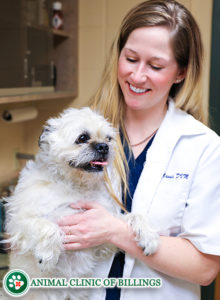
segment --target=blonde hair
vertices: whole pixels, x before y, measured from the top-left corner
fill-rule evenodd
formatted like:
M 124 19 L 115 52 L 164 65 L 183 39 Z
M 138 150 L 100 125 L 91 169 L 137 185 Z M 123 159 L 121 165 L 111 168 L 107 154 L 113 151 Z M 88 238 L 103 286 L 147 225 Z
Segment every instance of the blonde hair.
M 186 74 L 185 79 L 180 83 L 172 85 L 170 92 L 170 96 L 174 99 L 176 106 L 192 115 L 197 119 L 206 124 L 208 123 L 208 109 L 202 100 L 201 89 L 202 67 L 203 49 L 200 32 L 197 23 L 189 11 L 181 4 L 173 0 L 149 0 L 141 3 L 132 9 L 124 18 L 115 40 L 111 48 L 109 57 L 104 70 L 100 86 L 92 100 L 92 107 L 99 110 L 115 127 L 120 128 L 126 137 L 123 120 L 124 116 L 125 106 L 122 93 L 117 78 L 117 70 L 119 55 L 132 31 L 140 27 L 159 26 L 165 26 L 169 28 L 171 32 L 173 52 L 176 60 L 180 68 L 186 69 Z M 119 149 L 116 158 L 117 169 L 125 185 L 126 182 L 126 176 L 124 168 L 124 163 L 125 159 L 122 145 L 118 137 L 118 143 Z

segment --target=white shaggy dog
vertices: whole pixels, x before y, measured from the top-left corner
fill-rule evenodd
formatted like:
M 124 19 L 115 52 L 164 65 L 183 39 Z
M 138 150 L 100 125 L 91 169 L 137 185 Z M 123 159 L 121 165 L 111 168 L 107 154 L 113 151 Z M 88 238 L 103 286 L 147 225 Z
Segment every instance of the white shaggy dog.
M 68 109 L 57 118 L 53 118 L 48 121 L 39 140 L 40 149 L 34 161 L 29 161 L 21 173 L 18 184 L 12 196 L 7 199 L 7 215 L 6 230 L 9 235 L 12 249 L 10 257 L 10 269 L 21 269 L 27 272 L 30 278 L 56 277 L 60 278 L 91 277 L 95 266 L 99 261 L 117 249 L 112 245 L 103 245 L 79 251 L 64 251 L 62 241 L 63 235 L 56 221 L 63 216 L 79 212 L 69 207 L 70 204 L 80 200 L 87 201 L 96 201 L 106 208 L 110 213 L 115 215 L 121 213 L 118 205 L 112 198 L 106 187 L 103 170 L 107 169 L 109 173 L 113 172 L 112 164 L 114 156 L 115 139 L 116 133 L 112 126 L 101 116 L 88 108 L 82 109 Z M 127 214 L 125 218 L 136 234 L 137 243 L 141 246 L 146 254 L 154 253 L 158 244 L 158 235 L 150 229 L 142 217 L 131 214 Z M 32 289 L 21 299 L 37 300 L 62 300 L 66 299 L 81 300 L 88 298 L 88 289 Z

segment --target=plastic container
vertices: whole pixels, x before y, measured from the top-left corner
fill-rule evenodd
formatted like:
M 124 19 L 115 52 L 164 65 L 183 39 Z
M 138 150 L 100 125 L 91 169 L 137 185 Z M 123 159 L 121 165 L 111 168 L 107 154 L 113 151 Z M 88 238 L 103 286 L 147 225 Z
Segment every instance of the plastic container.
M 52 23 L 52 27 L 55 29 L 63 29 L 63 20 L 62 3 L 60 1 L 57 1 L 53 2 L 53 12 Z

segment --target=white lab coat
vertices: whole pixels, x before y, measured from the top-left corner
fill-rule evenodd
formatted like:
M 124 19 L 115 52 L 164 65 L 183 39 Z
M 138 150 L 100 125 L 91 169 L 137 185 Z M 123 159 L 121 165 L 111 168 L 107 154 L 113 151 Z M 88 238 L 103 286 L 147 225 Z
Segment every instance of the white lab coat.
M 186 113 L 175 108 L 174 102 L 170 100 L 167 113 L 147 154 L 146 161 L 133 198 L 132 212 L 144 214 L 161 235 L 170 236 L 179 236 L 190 240 L 200 252 L 216 255 L 220 255 L 220 139 L 218 135 Z M 160 300 L 164 299 L 175 300 L 200 300 L 200 286 L 168 276 L 151 269 L 145 264 L 126 254 L 123 278 L 162 278 L 162 288 L 122 288 L 121 300 Z M 106 278 L 112 263 L 112 259 L 107 262 L 100 263 L 95 272 L 95 277 Z M 99 288 L 91 291 L 90 300 L 105 300 L 105 289 Z

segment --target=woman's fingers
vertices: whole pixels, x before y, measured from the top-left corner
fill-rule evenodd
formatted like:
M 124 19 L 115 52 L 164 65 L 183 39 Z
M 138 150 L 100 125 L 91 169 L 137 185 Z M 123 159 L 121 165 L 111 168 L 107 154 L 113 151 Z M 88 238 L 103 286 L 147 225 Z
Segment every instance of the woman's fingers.
M 80 250 L 85 248 L 79 243 L 70 243 L 66 244 L 63 244 L 64 250 Z
M 72 235 L 73 231 L 73 230 L 72 226 L 60 226 L 62 231 L 67 235 Z
M 70 205 L 71 208 L 76 209 L 83 209 L 85 210 L 97 208 L 101 208 L 102 206 L 99 204 L 95 202 L 88 202 L 80 201 L 75 204 L 74 203 Z
M 57 224 L 60 226 L 69 226 L 78 224 L 81 220 L 82 219 L 83 211 L 82 213 L 78 213 L 71 215 L 63 217 L 57 221 Z
M 69 226 L 78 224 L 82 219 L 83 213 L 87 210 L 99 208 L 102 208 L 102 206 L 94 202 L 86 202 L 80 201 L 75 204 L 71 204 L 70 207 L 74 209 L 80 209 L 83 211 L 80 211 L 72 215 L 66 216 L 57 221 L 57 224 L 60 226 Z
M 78 242 L 79 238 L 74 235 L 66 235 L 64 238 L 63 242 L 65 243 L 63 244 L 74 243 Z
M 63 217 L 57 222 L 61 229 L 64 233 L 64 239 L 63 241 L 64 249 L 69 250 L 77 250 L 97 246 L 104 243 L 108 242 L 108 241 L 112 234 L 112 224 L 115 220 L 112 215 L 108 213 L 108 212 L 104 207 L 97 203 L 93 202 L 84 202 L 82 201 L 75 204 L 72 204 L 69 206 L 80 211 L 72 215 Z

